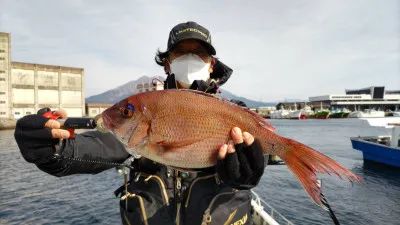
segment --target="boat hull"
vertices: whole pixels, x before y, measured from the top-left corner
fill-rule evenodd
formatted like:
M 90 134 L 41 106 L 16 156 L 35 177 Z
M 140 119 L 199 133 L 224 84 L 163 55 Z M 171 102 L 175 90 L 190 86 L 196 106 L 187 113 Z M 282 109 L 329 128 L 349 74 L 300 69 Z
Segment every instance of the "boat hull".
M 291 112 L 290 111 L 289 118 L 292 119 L 300 119 L 301 113 L 301 111 L 299 110 Z
M 357 111 L 358 112 L 353 112 L 349 114 L 349 118 L 381 118 L 385 117 L 385 113 L 382 111 L 363 112 Z
M 307 119 L 307 116 L 304 114 L 303 113 L 301 110 L 297 110 L 299 111 L 290 112 L 289 117 L 291 119 L 296 119 L 298 120 L 303 119 Z
M 330 113 L 329 118 L 348 118 L 350 113 L 348 112 L 338 112 L 336 113 L 331 114 Z
M 400 148 L 398 148 L 392 147 L 377 143 L 370 142 L 365 140 L 360 137 L 352 137 L 351 140 L 353 148 L 362 152 L 363 152 L 363 156 L 364 160 L 367 160 L 376 162 L 392 166 L 399 167 L 400 167 Z

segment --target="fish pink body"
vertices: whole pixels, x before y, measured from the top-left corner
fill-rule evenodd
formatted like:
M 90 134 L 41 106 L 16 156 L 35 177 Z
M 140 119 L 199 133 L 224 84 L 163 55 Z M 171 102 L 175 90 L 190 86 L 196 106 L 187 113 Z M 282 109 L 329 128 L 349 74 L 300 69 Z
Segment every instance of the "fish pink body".
M 333 160 L 303 144 L 283 137 L 275 133 L 275 129 L 263 118 L 249 110 L 219 98 L 200 92 L 188 90 L 165 90 L 147 92 L 134 95 L 123 100 L 102 113 L 104 127 L 112 132 L 121 142 L 125 144 L 128 151 L 133 152 L 160 163 L 181 168 L 201 168 L 216 165 L 218 151 L 221 145 L 227 142 L 230 138 L 231 128 L 237 127 L 252 134 L 255 138 L 259 140 L 264 153 L 279 156 L 288 166 L 302 184 L 307 193 L 315 200 L 317 204 L 322 205 L 315 172 L 327 173 L 332 172 L 339 176 L 343 175 L 351 181 L 350 176 L 359 182 L 360 178 L 341 166 Z

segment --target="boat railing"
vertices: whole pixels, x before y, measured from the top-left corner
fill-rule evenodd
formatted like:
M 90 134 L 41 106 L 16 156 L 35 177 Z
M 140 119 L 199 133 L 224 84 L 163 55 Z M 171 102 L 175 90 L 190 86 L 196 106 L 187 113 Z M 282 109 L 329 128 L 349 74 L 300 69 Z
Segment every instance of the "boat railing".
M 282 221 L 285 223 L 278 223 L 281 224 L 294 225 L 294 224 L 281 214 L 274 208 L 265 201 L 264 200 L 260 198 L 258 194 L 252 190 L 251 190 L 253 201 L 255 202 L 258 209 L 267 213 L 268 213 L 269 210 L 269 216 L 273 219 L 277 221 Z M 264 207 L 268 208 L 268 211 L 264 209 Z

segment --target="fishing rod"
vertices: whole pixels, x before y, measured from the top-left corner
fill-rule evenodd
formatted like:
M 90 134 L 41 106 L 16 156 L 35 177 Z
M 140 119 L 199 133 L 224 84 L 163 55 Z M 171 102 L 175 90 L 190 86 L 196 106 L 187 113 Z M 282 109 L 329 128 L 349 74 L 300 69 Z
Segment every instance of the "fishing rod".
M 46 108 L 42 110 L 45 112 L 43 112 L 39 111 L 38 114 L 40 114 L 45 118 L 47 118 L 55 120 L 59 122 L 60 124 L 60 128 L 68 130 L 70 134 L 70 138 L 75 138 L 74 133 L 75 129 L 95 129 L 97 125 L 97 121 L 95 119 L 91 118 L 72 117 L 66 118 L 64 119 L 60 116 L 56 114 L 48 108 Z
M 326 207 L 326 209 L 328 212 L 335 225 L 340 225 L 340 223 L 336 217 L 327 200 L 323 194 L 321 189 L 322 185 L 322 180 L 319 180 L 318 178 L 317 183 L 318 187 L 320 188 L 320 192 L 321 200 L 322 204 Z

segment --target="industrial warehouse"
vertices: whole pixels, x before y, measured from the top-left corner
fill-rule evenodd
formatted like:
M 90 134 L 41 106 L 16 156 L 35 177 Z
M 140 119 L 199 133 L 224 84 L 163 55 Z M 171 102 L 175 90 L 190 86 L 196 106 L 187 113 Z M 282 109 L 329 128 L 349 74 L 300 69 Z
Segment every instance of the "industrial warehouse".
M 11 62 L 11 38 L 9 33 L 0 33 L 0 119 L 18 119 L 26 115 L 36 113 L 40 108 L 49 107 L 54 110 L 62 108 L 67 111 L 69 116 L 80 117 L 85 115 L 84 77 L 84 70 L 79 68 L 19 62 Z

